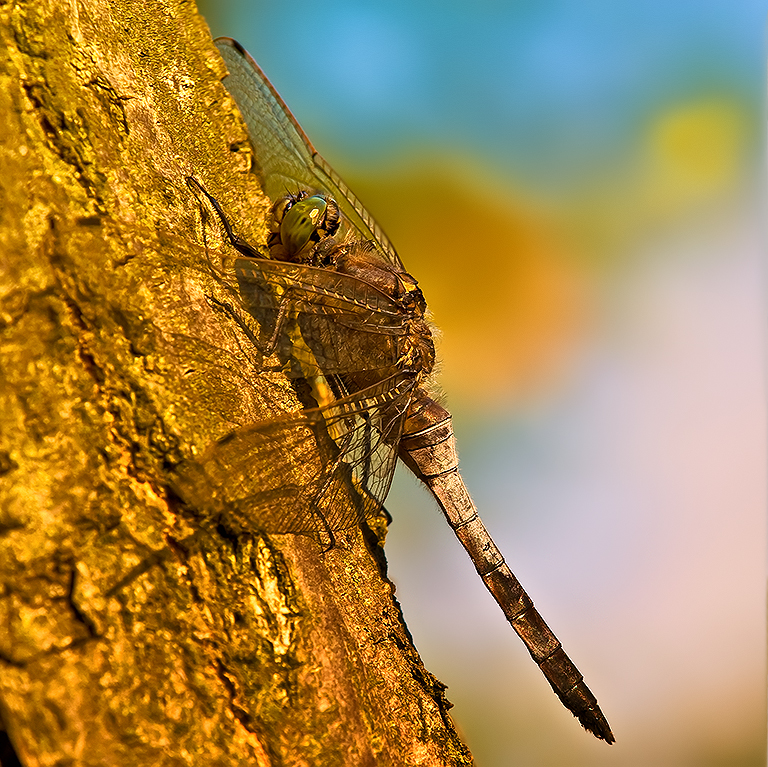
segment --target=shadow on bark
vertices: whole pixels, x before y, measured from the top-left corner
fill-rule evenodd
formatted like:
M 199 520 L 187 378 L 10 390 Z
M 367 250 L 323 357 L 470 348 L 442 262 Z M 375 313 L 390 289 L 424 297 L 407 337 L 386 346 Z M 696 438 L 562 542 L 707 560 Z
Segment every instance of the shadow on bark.
M 221 289 L 222 245 L 211 228 L 204 247 L 199 210 L 183 179 L 194 174 L 222 201 L 249 241 L 260 241 L 267 204 L 252 173 L 246 130 L 219 80 L 225 73 L 204 23 L 190 2 L 44 1 L 0 5 L 2 43 L 0 152 L 0 583 L 0 702 L 7 731 L 0 731 L 2 767 L 60 764 L 454 765 L 472 763 L 450 720 L 442 685 L 424 669 L 404 626 L 375 536 L 349 533 L 327 554 L 310 538 L 236 531 L 177 502 L 166 486 L 170 470 L 233 429 L 296 407 L 295 394 L 283 378 L 260 373 L 242 338 L 214 312 L 204 296 Z

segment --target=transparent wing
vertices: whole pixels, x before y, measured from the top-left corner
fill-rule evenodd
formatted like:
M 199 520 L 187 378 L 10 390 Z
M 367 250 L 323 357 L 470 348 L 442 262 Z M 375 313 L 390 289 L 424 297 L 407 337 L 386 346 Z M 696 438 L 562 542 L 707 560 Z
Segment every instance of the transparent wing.
M 236 102 L 247 125 L 262 174 L 262 182 L 267 196 L 274 201 L 285 195 L 305 188 L 330 194 L 336 201 L 344 214 L 347 224 L 365 240 L 370 240 L 388 263 L 402 269 L 402 264 L 392 244 L 372 217 L 342 180 L 315 149 L 281 98 L 258 65 L 236 41 L 224 37 L 216 39 L 215 43 L 227 66 L 230 74 L 224 78 L 223 83 Z
M 269 260 L 241 258 L 234 263 L 238 286 L 233 299 L 259 324 L 258 335 L 252 342 L 262 351 L 275 352 L 284 364 L 288 375 L 306 377 L 379 371 L 379 379 L 393 374 L 398 361 L 398 341 L 408 328 L 402 310 L 394 300 L 373 286 L 352 276 L 309 266 Z M 240 318 L 230 312 L 230 316 L 248 333 Z
M 213 516 L 222 516 L 241 530 L 280 533 L 319 533 L 345 529 L 379 512 L 389 489 L 397 457 L 397 449 L 414 382 L 401 374 L 399 381 L 388 380 L 327 406 L 264 422 L 235 431 L 212 446 L 198 460 L 182 466 L 172 484 L 177 494 L 186 502 Z

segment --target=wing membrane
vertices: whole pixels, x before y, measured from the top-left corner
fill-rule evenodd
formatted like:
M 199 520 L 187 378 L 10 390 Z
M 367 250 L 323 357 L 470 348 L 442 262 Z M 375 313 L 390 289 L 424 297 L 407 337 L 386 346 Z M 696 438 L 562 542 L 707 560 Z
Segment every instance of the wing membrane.
M 181 499 L 211 515 L 219 515 L 240 527 L 278 533 L 314 533 L 344 529 L 381 510 L 394 471 L 403 425 L 417 379 L 413 373 L 400 370 L 400 342 L 409 331 L 409 318 L 398 301 L 374 285 L 349 274 L 280 260 L 242 257 L 234 261 L 234 276 L 214 276 L 225 297 L 215 288 L 208 300 L 240 328 L 240 336 L 262 353 L 256 364 L 275 353 L 283 370 L 296 380 L 295 391 L 307 409 L 237 429 L 178 470 L 173 485 Z M 307 189 L 332 195 L 344 215 L 340 239 L 349 254 L 381 261 L 388 271 L 402 272 L 402 264 L 386 236 L 350 190 L 319 155 L 258 66 L 237 43 L 223 37 L 215 42 L 230 72 L 223 82 L 236 101 L 248 126 L 265 192 L 274 201 L 287 193 Z M 227 226 L 223 215 L 210 195 L 209 199 Z
M 257 64 L 237 42 L 229 38 L 217 38 L 215 43 L 227 66 L 230 74 L 222 81 L 235 100 L 247 125 L 261 171 L 264 190 L 269 198 L 274 201 L 286 194 L 307 188 L 329 194 L 336 200 L 348 223 L 363 239 L 371 241 L 388 263 L 402 269 L 402 264 L 392 244 L 370 214 L 337 174 L 315 149 L 281 98 Z
M 234 266 L 239 289 L 233 291 L 233 298 L 259 325 L 258 337 L 253 336 L 253 342 L 260 350 L 277 353 L 289 375 L 303 377 L 349 374 L 379 369 L 384 377 L 394 372 L 398 359 L 398 340 L 405 330 L 405 320 L 394 301 L 375 287 L 354 277 L 314 267 L 259 259 L 238 259 Z M 250 333 L 241 317 L 229 313 L 246 333 Z
M 378 513 L 388 492 L 397 456 L 397 447 L 414 382 L 402 376 L 396 381 L 387 381 L 337 401 L 322 409 L 313 409 L 239 429 L 216 443 L 197 460 L 182 467 L 173 484 L 175 491 L 185 501 L 211 515 L 222 514 L 245 530 L 257 529 L 265 532 L 313 534 L 323 530 L 342 530 Z

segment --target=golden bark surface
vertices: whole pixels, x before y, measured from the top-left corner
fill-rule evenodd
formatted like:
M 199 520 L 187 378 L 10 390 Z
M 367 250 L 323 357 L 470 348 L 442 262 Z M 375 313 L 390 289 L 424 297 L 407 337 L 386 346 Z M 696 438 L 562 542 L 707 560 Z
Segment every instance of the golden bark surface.
M 209 249 L 204 248 L 200 209 L 183 180 L 192 174 L 219 198 L 245 238 L 258 242 L 268 205 L 253 174 L 245 127 L 219 79 L 226 73 L 194 3 L 182 0 L 41 0 L 1 4 L 0 149 L 0 716 L 23 767 L 58 765 L 470 765 L 471 757 L 454 730 L 441 684 L 425 670 L 405 627 L 374 536 L 349 533 L 327 554 L 310 538 L 238 532 L 182 506 L 168 489 L 169 470 L 233 429 L 297 406 L 292 389 L 279 375 L 260 375 L 251 350 L 205 298 L 220 289 L 209 263 L 223 246 L 212 224 L 206 230 Z

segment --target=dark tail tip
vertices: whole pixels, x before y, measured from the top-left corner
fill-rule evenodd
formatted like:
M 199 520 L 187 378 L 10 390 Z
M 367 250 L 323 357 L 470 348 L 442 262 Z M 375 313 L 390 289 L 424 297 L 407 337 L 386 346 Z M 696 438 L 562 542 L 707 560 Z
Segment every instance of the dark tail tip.
M 599 739 L 603 740 L 610 745 L 616 741 L 608 722 L 602 713 L 599 708 L 595 707 L 576 715 L 585 729 Z

